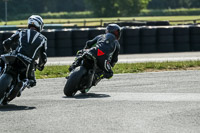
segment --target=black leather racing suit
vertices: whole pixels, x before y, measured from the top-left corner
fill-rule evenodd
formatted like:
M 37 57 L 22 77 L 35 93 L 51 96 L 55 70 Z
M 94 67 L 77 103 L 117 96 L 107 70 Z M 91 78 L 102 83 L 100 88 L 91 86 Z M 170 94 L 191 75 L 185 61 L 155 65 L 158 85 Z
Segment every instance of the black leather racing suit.
M 7 51 L 9 51 L 9 49 L 13 47 L 14 44 L 17 44 L 17 46 L 14 53 L 16 54 L 27 63 L 26 78 L 31 79 L 35 81 L 34 66 L 35 68 L 35 59 L 36 61 L 39 57 L 39 62 L 38 67 L 41 71 L 43 69 L 45 64 L 47 61 L 47 57 L 46 53 L 47 47 L 47 40 L 45 36 L 35 30 L 30 29 L 26 29 L 24 30 L 19 30 L 9 38 L 4 41 L 3 42 L 4 49 Z
M 101 35 L 97 36 L 93 39 L 86 42 L 86 44 L 85 49 L 86 49 L 90 48 L 88 52 L 92 54 L 92 55 L 96 57 L 97 61 L 97 65 L 106 73 L 104 76 L 105 78 L 109 78 L 113 76 L 112 66 L 113 68 L 115 64 L 116 64 L 118 60 L 118 56 L 120 49 L 120 45 L 118 41 L 113 34 L 109 33 L 108 33 Z

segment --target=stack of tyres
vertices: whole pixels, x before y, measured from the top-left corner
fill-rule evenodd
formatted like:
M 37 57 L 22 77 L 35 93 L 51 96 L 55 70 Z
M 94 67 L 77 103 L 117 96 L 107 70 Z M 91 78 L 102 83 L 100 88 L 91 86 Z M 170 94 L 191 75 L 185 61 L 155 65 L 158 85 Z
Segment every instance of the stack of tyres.
M 169 26 L 170 24 L 170 22 L 168 21 L 156 21 L 156 26 Z
M 129 54 L 136 53 L 140 53 L 140 29 L 138 28 L 124 28 L 123 34 L 124 38 L 123 37 L 124 43 L 124 53 Z
M 157 30 L 157 51 L 160 52 L 174 52 L 174 40 L 173 31 L 173 27 L 159 27 Z
M 157 52 L 157 28 L 153 27 L 142 27 L 140 30 L 140 40 L 141 52 L 144 53 L 153 53 Z
M 77 30 L 73 30 L 72 33 L 72 41 L 73 51 L 73 55 L 76 55 L 77 51 L 83 49 L 85 45 L 88 40 L 88 33 L 89 33 L 88 29 L 75 29 Z
M 46 30 L 41 33 L 47 38 L 47 48 L 48 46 L 47 51 L 47 55 L 48 57 L 52 57 L 56 56 L 55 51 L 55 31 L 53 30 Z
M 120 45 L 120 49 L 119 53 L 122 54 L 126 53 L 124 51 L 124 32 L 123 34 L 124 30 L 122 27 L 121 31 L 121 35 L 119 41 Z
M 90 30 L 89 28 L 88 37 L 89 41 L 90 40 L 94 38 L 99 35 L 104 34 L 105 34 L 105 28 L 91 28 Z
M 200 26 L 191 26 L 190 28 L 189 26 L 190 32 L 190 42 L 191 50 L 194 51 L 200 51 Z
M 56 50 L 55 52 L 56 56 L 72 56 L 72 31 L 70 30 L 56 30 L 55 33 L 55 50 Z
M 150 26 L 169 26 L 170 25 L 169 21 L 149 21 L 145 23 L 147 24 L 145 25 Z
M 174 44 L 175 52 L 177 52 L 190 51 L 190 41 L 189 30 L 188 26 L 183 26 L 185 27 L 174 27 Z

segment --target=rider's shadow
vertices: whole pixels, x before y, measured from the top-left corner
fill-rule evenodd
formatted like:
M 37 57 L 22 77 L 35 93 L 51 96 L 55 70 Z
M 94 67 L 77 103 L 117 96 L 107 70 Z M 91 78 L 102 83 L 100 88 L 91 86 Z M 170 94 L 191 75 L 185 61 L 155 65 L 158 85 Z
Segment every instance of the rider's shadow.
M 94 98 L 106 98 L 110 97 L 110 95 L 104 94 L 88 93 L 80 93 L 78 94 L 77 94 L 73 97 L 64 97 L 66 98 L 70 98 L 81 99 Z
M 2 106 L 4 105 L 0 105 L 0 112 L 11 111 L 18 111 L 27 110 L 31 110 L 36 109 L 36 107 L 22 106 L 20 106 L 12 104 L 10 104 L 6 105 Z

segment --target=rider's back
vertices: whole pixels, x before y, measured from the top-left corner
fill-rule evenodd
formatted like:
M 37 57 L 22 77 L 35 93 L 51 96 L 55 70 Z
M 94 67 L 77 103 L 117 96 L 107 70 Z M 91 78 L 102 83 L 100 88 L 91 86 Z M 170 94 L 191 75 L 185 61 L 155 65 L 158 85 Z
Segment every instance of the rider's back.
M 46 41 L 47 41 L 46 37 L 45 37 L 40 33 L 35 30 L 30 29 L 26 29 L 19 32 L 19 46 L 18 44 L 17 52 L 18 52 L 31 58 L 36 59 L 38 58 L 39 54 L 39 53 L 44 46 L 44 44 L 46 48 Z

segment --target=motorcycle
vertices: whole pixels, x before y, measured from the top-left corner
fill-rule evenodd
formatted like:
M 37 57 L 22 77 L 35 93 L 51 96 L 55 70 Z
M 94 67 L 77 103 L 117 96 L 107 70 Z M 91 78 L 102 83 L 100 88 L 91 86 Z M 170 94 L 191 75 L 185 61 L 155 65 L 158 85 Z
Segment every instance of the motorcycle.
M 6 54 L 2 55 L 1 54 L 1 59 L 4 63 L 5 65 L 2 71 L 1 70 L 0 83 L 0 105 L 5 105 L 7 104 L 16 97 L 19 97 L 24 89 L 27 87 L 28 88 L 30 88 L 29 83 L 30 83 L 28 79 L 26 78 L 24 73 L 26 73 L 27 63 L 24 59 L 23 61 L 22 58 L 20 55 L 15 55 L 11 53 Z
M 72 70 L 67 78 L 67 81 L 64 88 L 64 94 L 68 97 L 72 97 L 79 91 L 82 93 L 87 93 L 90 89 L 92 86 L 96 86 L 98 82 L 100 82 L 101 79 L 103 79 L 103 72 L 97 65 L 97 61 L 95 57 L 94 57 L 90 54 L 86 52 L 81 56 L 82 60 L 80 66 L 79 66 Z

